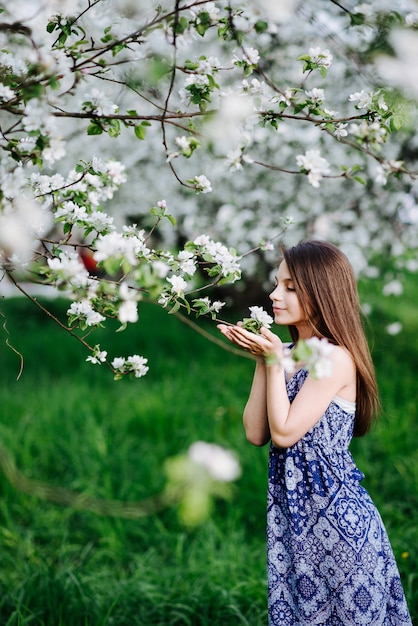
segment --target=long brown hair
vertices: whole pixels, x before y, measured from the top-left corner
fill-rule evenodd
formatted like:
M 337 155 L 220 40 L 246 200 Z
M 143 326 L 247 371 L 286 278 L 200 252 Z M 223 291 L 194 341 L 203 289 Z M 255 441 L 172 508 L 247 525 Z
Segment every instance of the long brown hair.
M 374 368 L 362 323 L 356 279 L 352 268 L 346 256 L 335 246 L 329 242 L 312 240 L 302 242 L 293 247 L 283 250 L 283 255 L 294 283 L 296 293 L 309 322 L 312 326 L 315 336 L 324 337 L 334 344 L 345 347 L 351 355 L 356 368 L 356 416 L 354 430 L 354 436 L 361 436 L 367 433 L 378 411 L 379 403 L 377 386 Z M 298 332 L 295 326 L 288 326 L 293 342 L 298 341 Z

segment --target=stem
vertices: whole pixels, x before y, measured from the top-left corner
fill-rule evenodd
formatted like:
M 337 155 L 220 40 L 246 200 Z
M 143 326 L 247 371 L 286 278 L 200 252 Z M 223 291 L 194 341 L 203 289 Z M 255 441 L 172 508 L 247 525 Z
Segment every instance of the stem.
M 90 351 L 93 352 L 94 348 L 87 343 L 83 338 L 78 335 L 70 328 L 64 324 L 55 316 L 47 309 L 35 298 L 28 293 L 15 279 L 11 271 L 5 269 L 6 273 L 9 278 L 18 290 L 26 297 L 36 306 L 44 313 L 50 318 L 61 328 L 67 332 L 81 343 Z

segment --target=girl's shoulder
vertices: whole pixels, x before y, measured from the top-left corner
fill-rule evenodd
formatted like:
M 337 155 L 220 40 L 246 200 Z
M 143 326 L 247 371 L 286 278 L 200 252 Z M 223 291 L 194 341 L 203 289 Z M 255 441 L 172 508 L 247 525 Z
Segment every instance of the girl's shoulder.
M 334 345 L 330 356 L 336 365 L 347 366 L 355 367 L 353 357 L 347 348 L 339 345 Z
M 349 351 L 349 350 L 342 346 L 334 344 L 331 352 L 326 356 L 332 364 L 332 377 L 337 379 L 352 380 L 356 378 L 356 366 L 353 357 Z

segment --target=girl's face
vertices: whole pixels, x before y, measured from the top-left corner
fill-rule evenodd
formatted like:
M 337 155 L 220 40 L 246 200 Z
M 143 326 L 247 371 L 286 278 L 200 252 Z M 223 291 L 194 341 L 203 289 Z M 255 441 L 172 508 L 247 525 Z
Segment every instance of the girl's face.
M 273 303 L 274 322 L 279 325 L 292 325 L 297 327 L 300 339 L 311 337 L 313 333 L 312 328 L 308 322 L 306 315 L 296 294 L 293 281 L 290 275 L 286 262 L 283 260 L 280 265 L 276 277 L 275 288 L 269 296 Z

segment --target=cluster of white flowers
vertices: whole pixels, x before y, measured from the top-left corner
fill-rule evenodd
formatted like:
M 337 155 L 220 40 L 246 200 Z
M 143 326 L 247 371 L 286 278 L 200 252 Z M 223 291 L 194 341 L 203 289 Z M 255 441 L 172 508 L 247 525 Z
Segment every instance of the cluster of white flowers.
M 102 363 L 106 362 L 107 355 L 107 351 L 103 350 L 104 351 L 101 350 L 100 345 L 96 345 L 93 349 L 93 354 L 88 356 L 86 359 L 87 362 L 91 362 L 92 364 L 96 364 L 100 365 Z
M 325 99 L 325 93 L 323 89 L 321 88 L 313 88 L 313 89 L 309 91 L 305 91 L 306 96 L 312 101 L 316 103 L 322 103 Z
M 372 95 L 368 93 L 364 90 L 359 91 L 361 92 L 357 92 L 350 94 L 348 100 L 355 103 L 355 107 L 359 109 L 364 109 L 368 110 L 371 109 L 373 101 L 372 99 Z
M 15 57 L 12 53 L 2 50 L 0 53 L 0 65 L 4 70 L 8 71 L 14 75 L 21 76 L 27 73 L 28 69 L 26 62 L 21 58 Z
M 76 224 L 88 231 L 94 230 L 98 233 L 104 234 L 115 230 L 113 218 L 98 208 L 100 203 L 112 199 L 114 192 L 126 181 L 125 166 L 119 162 L 114 160 L 103 161 L 95 156 L 91 162 L 91 168 L 96 174 L 87 171 L 80 173 L 74 168 L 65 179 L 59 172 L 50 176 L 36 172 L 30 173 L 29 182 L 34 193 L 39 196 L 44 196 L 48 194 L 53 194 L 55 199 L 54 206 L 56 207 L 54 216 L 57 221 L 69 224 Z
M 141 28 L 141 47 L 113 39 L 129 32 L 127 20 L 113 25 L 94 3 L 74 22 L 64 16 L 65 10 L 75 11 L 75 4 L 67 1 L 48 23 L 47 36 L 35 17 L 30 22 L 31 35 L 5 28 L 0 35 L 0 103 L 11 123 L 3 128 L 0 170 L 0 255 L 6 269 L 10 260 L 31 260 L 34 250 L 47 258 L 46 279 L 68 290 L 76 300 L 68 313 L 76 321 L 94 327 L 104 311 L 124 324 L 138 321 L 139 290 L 149 291 L 162 305 L 186 306 L 196 285 L 199 266 L 215 284 L 239 280 L 242 262 L 253 272 L 258 264 L 253 255 L 238 256 L 231 246 L 253 250 L 278 225 L 277 210 L 266 210 L 279 195 L 284 212 L 291 207 L 296 217 L 295 238 L 302 238 L 308 222 L 318 234 L 343 243 L 363 268 L 368 247 L 373 254 L 380 246 L 391 245 L 393 216 L 411 250 L 416 249 L 416 236 L 406 227 L 415 221 L 416 205 L 410 206 L 406 196 L 417 197 L 415 183 L 374 221 L 368 202 L 353 190 L 353 205 L 358 203 L 361 220 L 350 210 L 335 210 L 335 204 L 307 185 L 303 195 L 297 192 L 297 177 L 281 175 L 293 158 L 313 188 L 319 189 L 322 178 L 330 174 L 330 165 L 313 146 L 321 145 L 333 164 L 341 163 L 334 178 L 366 179 L 385 185 L 390 173 L 401 179 L 406 169 L 391 146 L 383 146 L 402 123 L 402 106 L 397 109 L 390 91 L 370 88 L 367 77 L 347 66 L 337 46 L 332 81 L 311 83 L 325 77 L 333 61 L 324 36 L 321 46 L 315 47 L 323 18 L 316 12 L 320 0 L 305 8 L 312 18 L 303 20 L 291 11 L 297 29 L 284 28 L 267 1 L 255 7 L 219 8 L 213 1 L 178 8 L 179 29 L 173 38 L 173 15 L 162 8 L 159 18 L 162 28 Z M 175 215 L 185 237 L 195 241 L 176 255 L 147 247 L 155 237 L 135 227 L 116 228 L 122 211 L 139 214 L 162 186 L 175 202 L 175 179 L 183 183 Z M 103 205 L 127 179 L 123 163 L 89 156 L 97 140 L 102 155 L 118 133 L 132 133 L 136 141 L 115 146 L 130 165 L 141 164 L 129 189 L 112 203 L 115 219 L 103 211 Z M 72 149 L 86 157 L 66 176 L 49 167 Z M 19 24 L 25 14 L 25 0 L 18 0 L 5 6 L 5 23 Z M 225 303 L 198 297 L 194 302 L 199 311 L 215 315 Z M 141 140 L 162 141 L 156 125 L 148 120 L 160 119 L 164 110 L 164 154 Z M 295 78 L 295 51 L 298 46 L 309 52 L 299 58 L 305 62 L 305 79 Z M 270 168 L 268 184 L 254 184 L 256 167 L 242 167 L 254 163 Z M 94 281 L 80 258 L 87 249 L 93 256 Z M 354 29 L 362 53 L 368 47 L 366 29 Z M 201 211 L 191 190 L 203 194 L 214 193 Z M 220 233 L 228 247 L 204 236 L 196 238 L 196 232 Z M 153 214 L 158 222 L 165 217 L 166 202 L 161 200 Z M 347 91 L 334 89 L 347 69 Z M 342 23 L 335 12 L 330 16 L 336 34 Z M 284 41 L 279 55 L 271 44 L 277 36 Z M 194 156 L 196 168 L 183 158 L 173 163 L 169 158 Z M 355 138 L 356 158 L 350 141 L 339 141 L 350 133 Z M 139 104 L 137 91 L 130 87 L 138 80 L 143 87 Z M 173 169 L 173 180 L 154 173 Z M 374 236 L 385 223 L 390 224 L 381 239 Z M 174 246 L 175 236 L 168 235 L 162 246 Z M 129 82 L 128 62 L 135 70 L 134 82 Z M 259 78 L 248 78 L 257 65 L 261 67 Z M 160 60 L 149 68 L 138 59 Z M 387 207 L 389 185 L 380 191 Z M 64 252 L 64 245 L 80 250 L 80 254 Z M 325 100 L 343 113 L 323 108 Z M 265 326 L 255 310 L 250 319 Z M 348 31 L 344 30 L 340 46 L 348 42 Z M 108 277 L 126 275 L 122 284 Z M 230 35 L 240 33 L 240 46 Z M 127 109 L 115 118 L 119 105 Z M 88 138 L 81 140 L 84 123 Z M 367 159 L 377 157 L 367 169 Z M 167 156 L 171 167 L 163 168 Z M 361 176 L 350 175 L 362 169 Z
M 318 188 L 321 179 L 326 175 L 330 173 L 330 167 L 328 161 L 320 155 L 319 150 L 312 149 L 306 151 L 305 155 L 297 155 L 296 160 L 297 164 L 300 168 L 308 173 L 308 179 L 310 184 L 314 187 Z
M 239 171 L 243 169 L 243 163 L 252 163 L 253 159 L 249 156 L 244 153 L 241 148 L 237 148 L 237 149 L 227 154 L 225 161 L 227 166 L 230 171 Z
M 250 317 L 263 327 L 269 329 L 274 321 L 272 317 L 260 306 L 249 306 L 250 313 Z
M 136 378 L 145 376 L 149 369 L 148 364 L 148 359 L 142 356 L 136 355 L 125 357 L 118 357 L 114 358 L 111 364 L 115 371 L 119 374 L 124 375 L 128 373 L 133 373 Z
M 392 295 L 397 296 L 401 295 L 403 292 L 403 287 L 402 283 L 398 280 L 397 279 L 393 279 L 384 285 L 382 292 L 383 292 L 383 295 L 388 296 Z
M 78 253 L 74 252 L 64 252 L 58 257 L 49 258 L 47 261 L 54 282 L 58 285 L 65 285 L 65 286 L 78 288 L 87 286 L 89 282 L 89 274 L 80 259 Z
M 96 88 L 93 88 L 91 92 L 84 95 L 83 100 L 80 104 L 82 110 L 86 111 L 90 111 L 95 114 L 99 116 L 106 116 L 111 115 L 116 113 L 118 109 L 118 106 L 110 101 L 110 100 L 103 92 Z
M 146 235 L 144 230 L 139 230 L 134 233 L 128 229 L 122 234 L 115 231 L 105 234 L 100 234 L 96 240 L 95 245 L 94 259 L 99 263 L 111 259 L 125 260 L 132 266 L 136 266 L 141 259 L 148 258 L 151 252 L 145 243 Z
M 211 90 L 210 80 L 208 74 L 204 73 L 199 74 L 197 73 L 193 73 L 188 75 L 184 83 L 184 87 L 179 90 L 179 96 L 182 103 L 186 104 L 190 104 L 194 101 L 193 94 L 200 94 L 203 100 L 205 99 Z
M 197 10 L 191 9 L 190 12 L 193 18 L 197 19 L 198 23 L 201 21 L 199 17 L 200 12 L 204 13 L 208 15 L 212 23 L 216 23 L 219 19 L 220 8 L 216 7 L 215 2 L 205 2 L 198 12 Z
M 241 474 L 240 464 L 234 454 L 229 450 L 215 444 L 211 444 L 201 441 L 195 441 L 189 448 L 188 455 L 192 462 L 205 468 L 211 477 L 215 480 L 223 482 L 230 482 L 236 480 Z
M 360 124 L 350 124 L 349 128 L 349 132 L 353 135 L 359 140 L 363 142 L 363 141 L 369 144 L 382 144 L 386 140 L 387 136 L 387 130 L 379 122 L 375 122 L 369 123 L 364 119 Z
M 10 199 L 4 200 L 2 210 L 0 214 L 0 262 L 11 261 L 15 264 L 24 264 L 31 260 L 38 238 L 44 236 L 50 227 L 52 222 L 51 215 L 46 207 L 32 199 L 25 196 L 23 192 L 15 198 L 15 186 L 16 178 L 10 177 L 7 181 L 5 176 L 2 191 L 4 195 L 9 195 Z
M 216 73 L 219 69 L 221 65 L 219 59 L 212 56 L 207 58 L 199 58 L 197 61 L 197 73 L 202 74 L 211 74 Z
M 217 313 L 219 313 L 226 303 L 221 301 L 213 301 L 213 303 L 209 297 L 198 298 L 193 300 L 193 304 L 198 313 L 202 315 L 207 314 L 211 314 L 215 318 Z
M 272 317 L 260 306 L 250 306 L 249 309 L 250 313 L 250 317 L 246 317 L 242 319 L 240 323 L 241 327 L 251 332 L 259 334 L 262 327 L 269 329 L 274 321 Z
M 294 349 L 284 348 L 284 356 L 281 363 L 283 367 L 288 373 L 292 374 L 300 368 L 307 369 L 314 378 L 319 379 L 331 376 L 333 369 L 333 362 L 330 356 L 334 349 L 334 345 L 324 338 L 313 337 L 306 340 L 300 340 Z
M 179 264 L 179 268 L 182 274 L 185 274 L 192 277 L 195 273 L 197 268 L 195 255 L 191 252 L 187 250 L 183 250 L 179 252 L 177 259 Z
M 309 48 L 309 54 L 311 61 L 319 66 L 322 66 L 328 69 L 332 63 L 333 57 L 328 49 L 321 50 L 320 47 Z
M 197 175 L 190 181 L 196 191 L 196 192 L 206 194 L 206 193 L 210 193 L 212 190 L 211 182 L 210 181 L 206 176 L 202 174 L 203 175 Z
M 123 324 L 130 323 L 134 323 L 138 321 L 138 313 L 137 302 L 141 299 L 141 295 L 136 289 L 130 288 L 126 282 L 123 282 L 119 288 L 119 298 L 121 299 L 121 303 L 118 308 L 118 319 Z
M 73 302 L 67 311 L 67 314 L 72 321 L 85 322 L 86 326 L 95 326 L 106 320 L 106 318 L 98 312 L 94 310 L 89 300 L 83 300 L 79 302 Z
M 231 282 L 239 279 L 241 274 L 240 259 L 236 254 L 234 250 L 233 252 L 220 242 L 215 242 L 206 235 L 202 234 L 196 238 L 193 243 L 199 247 L 199 251 L 202 256 L 219 266 L 221 275 L 225 277 L 232 277 Z
M 55 213 L 55 218 L 69 224 L 77 224 L 86 226 L 90 226 L 95 230 L 100 233 L 107 231 L 113 227 L 113 218 L 101 211 L 94 211 L 89 213 L 86 207 L 78 205 L 71 201 L 66 201 L 59 207 Z
M 180 296 L 184 295 L 184 292 L 187 286 L 187 283 L 182 276 L 176 275 L 172 275 L 166 279 L 169 284 L 170 282 L 171 288 L 171 292 L 176 295 Z

